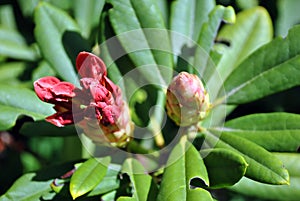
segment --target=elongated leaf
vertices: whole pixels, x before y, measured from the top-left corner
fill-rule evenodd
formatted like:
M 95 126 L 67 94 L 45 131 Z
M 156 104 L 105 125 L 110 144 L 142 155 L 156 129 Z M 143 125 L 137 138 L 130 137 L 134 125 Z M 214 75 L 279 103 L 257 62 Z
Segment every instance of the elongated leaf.
M 227 100 L 229 104 L 244 103 L 255 100 L 262 97 L 287 89 L 300 84 L 299 78 L 300 74 L 300 56 L 299 58 L 300 50 L 298 36 L 300 33 L 300 26 L 297 26 L 290 30 L 289 34 L 286 39 L 277 38 L 268 44 L 262 47 L 256 51 L 237 67 L 235 71 L 231 74 L 225 82 L 224 86 L 228 96 Z
M 224 80 L 228 77 L 235 68 L 250 54 L 258 48 L 263 45 L 267 43 L 272 39 L 273 33 L 272 22 L 270 17 L 267 11 L 262 7 L 256 7 L 251 9 L 243 11 L 237 14 L 236 21 L 233 25 L 225 25 L 220 31 L 217 38 L 217 41 L 224 41 L 230 44 L 226 49 L 223 54 L 222 58 L 218 66 L 219 72 Z
M 71 178 L 70 185 L 70 192 L 73 198 L 74 199 L 90 191 L 98 185 L 102 180 L 106 174 L 108 166 L 110 162 L 110 157 L 107 157 L 103 158 L 92 158 L 83 163 L 75 172 Z
M 35 11 L 34 15 L 34 19 L 36 26 L 34 31 L 36 39 L 43 55 L 43 56 L 62 78 L 69 82 L 76 83 L 77 78 L 73 66 L 71 58 L 69 57 L 67 53 L 64 45 L 64 41 L 72 37 L 69 35 L 75 36 L 76 34 L 77 39 L 73 41 L 73 52 L 75 48 L 75 45 L 79 42 L 80 36 L 78 36 L 79 30 L 77 25 L 74 21 L 68 14 L 61 10 L 45 2 L 40 2 Z M 81 49 L 81 50 L 85 50 L 85 47 Z
M 294 26 L 295 25 L 299 23 L 300 15 L 300 14 L 297 9 L 300 5 L 300 2 L 297 0 L 290 0 L 288 1 L 280 0 L 278 1 L 277 2 L 278 14 L 278 18 L 276 21 L 276 35 L 280 35 L 285 37 L 288 33 L 288 30 Z
M 289 175 L 287 170 L 283 166 L 282 162 L 277 158 L 263 148 L 256 144 L 244 138 L 225 132 L 220 135 L 219 131 L 214 130 L 210 130 L 210 132 L 207 136 L 207 140 L 214 145 L 219 148 L 224 148 L 229 149 L 235 151 L 243 156 L 248 164 L 249 165 L 246 172 L 245 176 L 257 181 L 265 183 L 280 185 L 285 184 L 289 184 Z
M 245 116 L 240 118 L 234 119 L 226 123 L 223 132 L 227 132 L 250 140 L 271 151 L 296 151 L 300 145 L 300 115 L 285 113 L 270 113 L 266 114 L 256 114 Z
M 129 158 L 128 160 L 127 158 L 123 165 L 122 172 L 128 174 L 132 183 L 133 189 L 133 196 L 132 198 L 128 197 L 121 197 L 117 200 L 120 201 L 130 200 L 135 201 L 147 201 L 148 194 L 151 186 L 151 176 L 144 173 L 145 171 L 144 167 L 135 159 Z
M 232 7 L 231 6 L 227 7 L 220 6 L 216 6 L 209 15 L 209 20 L 203 25 L 197 42 L 199 46 L 198 46 L 196 50 L 194 62 L 194 66 L 196 67 L 197 72 L 194 73 L 196 73 L 200 76 L 205 77 L 203 78 L 208 79 L 209 75 L 207 75 L 207 73 L 211 74 L 212 72 L 210 71 L 215 70 L 215 66 L 209 66 L 209 67 L 206 65 L 215 65 L 208 63 L 209 59 L 208 57 L 212 54 L 212 50 L 218 30 L 220 25 L 223 20 L 229 23 L 234 23 L 235 21 L 235 13 Z
M 280 200 L 293 201 L 297 201 L 300 196 L 300 177 L 299 173 L 300 163 L 300 154 L 282 153 L 276 153 L 275 156 L 281 159 L 288 170 L 291 176 L 290 185 L 286 186 L 276 186 L 268 185 L 256 182 L 246 178 L 244 178 L 238 183 L 234 186 L 229 189 L 249 196 L 257 197 L 270 200 L 274 200 L 282 201 Z
M 110 164 L 108 167 L 106 174 L 102 180 L 87 196 L 93 196 L 110 192 L 111 191 L 115 190 L 120 187 L 120 183 L 118 179 L 119 172 L 121 169 L 121 167 L 117 165 L 113 164 Z
M 52 105 L 43 102 L 38 99 L 34 92 L 28 89 L 4 85 L 0 85 L 0 130 L 5 130 L 14 126 L 17 119 L 20 115 L 25 115 L 31 117 L 35 120 L 40 120 L 54 113 L 54 110 L 52 109 Z
M 0 27 L 0 55 L 3 56 L 16 59 L 21 59 L 25 60 L 32 61 L 36 60 L 38 58 L 38 54 L 36 50 L 34 48 L 27 46 L 27 45 L 24 38 L 17 32 L 3 27 Z
M 34 180 L 36 173 L 28 173 L 19 178 L 10 188 L 5 194 L 0 197 L 0 201 L 7 201 L 16 200 L 20 201 L 39 200 L 44 195 L 50 192 L 51 190 L 50 185 L 52 181 L 53 180 L 41 181 Z
M 163 84 L 170 78 L 170 75 L 162 78 L 160 70 L 157 66 L 161 60 L 163 65 L 166 59 L 164 58 L 153 55 L 151 49 L 166 50 L 168 53 L 168 38 L 164 38 L 164 40 L 159 40 L 160 37 L 167 36 L 167 32 L 162 29 L 153 29 L 151 30 L 147 29 L 147 35 L 144 32 L 143 28 L 161 28 L 163 24 L 163 20 L 161 16 L 156 16 L 156 12 L 153 16 L 153 12 L 159 11 L 155 2 L 151 0 L 143 1 L 143 2 L 135 0 L 134 5 L 143 5 L 136 11 L 133 7 L 130 0 L 109 0 L 108 2 L 114 6 L 109 11 L 109 18 L 116 34 L 121 44 L 132 60 L 136 67 L 144 67 L 142 68 L 137 68 L 141 73 L 144 78 L 152 83 Z M 154 10 L 146 9 L 146 5 L 153 7 Z M 153 38 L 148 40 L 147 36 L 150 36 L 151 32 Z M 144 15 L 146 11 L 150 15 Z M 125 56 L 123 55 L 119 55 L 118 57 Z M 160 43 L 155 42 L 160 41 Z
M 198 188 L 196 189 L 191 189 L 190 184 L 191 180 L 197 178 L 203 181 L 204 185 L 209 185 L 208 174 L 207 176 L 206 168 L 199 154 L 195 148 L 184 137 L 174 148 L 171 153 L 168 160 L 164 173 L 157 201 L 162 201 L 167 200 L 178 201 L 187 200 L 191 201 L 196 200 L 201 200 L 206 201 L 213 200 L 209 193 L 206 190 Z
M 98 25 L 98 24 L 100 17 L 101 12 L 105 2 L 105 0 L 88 0 L 90 1 L 82 0 L 75 0 L 73 4 L 73 6 L 75 18 L 80 28 L 82 35 L 86 38 L 88 38 L 93 28 Z
M 215 148 L 217 149 L 205 150 L 201 151 L 201 155 L 205 158 L 203 158 L 209 176 L 210 186 L 212 188 L 217 188 L 229 186 L 233 185 L 239 181 L 244 175 L 246 171 L 248 165 L 244 158 L 240 155 L 230 150 Z
M 18 78 L 25 70 L 26 66 L 24 62 L 9 62 L 5 63 L 4 62 L 1 66 L 0 64 L 0 82 L 4 84 L 5 83 L 11 85 L 15 85 L 18 83 L 20 83 L 20 81 Z
M 173 51 L 175 55 L 180 55 L 181 49 L 184 45 L 191 45 L 189 40 L 197 41 L 203 24 L 205 22 L 208 20 L 208 15 L 215 5 L 215 1 L 209 1 L 187 0 L 177 0 L 172 2 L 171 6 L 170 23 L 170 29 L 178 34 L 172 34 L 172 43 Z M 179 34 L 186 37 L 179 37 L 178 33 Z

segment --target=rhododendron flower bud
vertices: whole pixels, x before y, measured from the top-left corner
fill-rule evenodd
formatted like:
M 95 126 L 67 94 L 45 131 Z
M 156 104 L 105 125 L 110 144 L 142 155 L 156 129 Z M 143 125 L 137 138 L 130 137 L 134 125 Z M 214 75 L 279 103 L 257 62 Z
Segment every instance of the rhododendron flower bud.
M 167 101 L 166 106 L 167 112 L 169 116 L 177 125 L 182 126 L 189 126 L 194 125 L 198 123 L 203 120 L 207 113 L 210 107 L 209 96 L 204 87 L 200 79 L 196 75 L 190 74 L 186 72 L 181 72 L 175 77 L 173 79 L 167 90 Z

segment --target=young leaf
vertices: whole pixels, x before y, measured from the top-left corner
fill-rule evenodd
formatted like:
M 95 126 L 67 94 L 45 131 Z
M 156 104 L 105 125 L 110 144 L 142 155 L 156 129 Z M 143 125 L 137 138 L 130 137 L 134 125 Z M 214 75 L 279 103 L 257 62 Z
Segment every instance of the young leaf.
M 160 64 L 168 67 L 172 67 L 171 59 L 166 59 L 171 57 L 164 58 L 159 54 L 153 54 L 151 49 L 155 49 L 163 51 L 169 52 L 169 48 L 167 32 L 165 31 L 162 17 L 155 12 L 160 12 L 154 0 L 141 1 L 133 0 L 135 1 L 126 0 L 122 1 L 116 0 L 109 0 L 108 2 L 114 6 L 109 11 L 109 18 L 112 26 L 120 42 L 125 50 L 128 54 L 135 66 L 144 68 L 137 68 L 141 73 L 144 78 L 152 83 L 163 84 L 171 78 L 170 72 L 166 77 L 160 75 L 165 72 L 159 70 L 156 64 Z M 148 9 L 149 6 L 155 10 Z M 162 36 L 165 39 L 160 40 Z M 155 28 L 153 29 L 146 29 L 148 28 Z M 134 4 L 137 7 L 133 7 Z M 119 55 L 120 57 L 125 55 Z
M 244 175 L 246 171 L 248 165 L 244 158 L 240 155 L 233 151 L 226 149 L 215 148 L 217 149 L 202 150 L 200 153 L 203 157 L 204 162 L 207 169 L 210 184 L 209 188 L 220 188 L 233 185 L 239 181 Z
M 38 57 L 39 56 L 37 52 L 34 48 L 27 46 L 27 45 L 24 38 L 17 32 L 13 30 L 5 28 L 0 27 L 0 55 L 3 56 L 16 59 L 19 59 L 31 61 L 35 61 Z
M 173 51 L 175 55 L 180 55 L 181 49 L 184 45 L 189 45 L 188 42 L 190 40 L 197 41 L 203 24 L 208 20 L 208 15 L 215 5 L 215 1 L 209 1 L 187 0 L 177 0 L 172 2 L 171 6 L 170 21 L 170 30 L 176 32 L 176 35 L 172 35 L 172 45 Z M 181 35 L 186 37 L 178 37 L 177 34 Z
M 34 32 L 37 41 L 43 55 L 43 56 L 64 80 L 74 83 L 77 83 L 77 77 L 73 67 L 72 60 L 76 57 L 78 52 L 84 50 L 88 50 L 87 45 L 83 43 L 78 27 L 74 20 L 66 13 L 64 11 L 52 6 L 45 2 L 40 2 L 36 8 L 34 15 L 34 19 L 36 26 Z M 73 52 L 67 52 L 67 46 L 72 40 Z M 70 58 L 68 54 L 71 53 L 74 58 Z
M 50 185 L 52 181 L 52 180 L 41 181 L 35 180 L 36 174 L 37 173 L 28 173 L 19 178 L 10 188 L 5 194 L 0 197 L 0 200 L 3 201 L 18 200 L 18 201 L 39 200 L 44 195 L 50 192 L 51 190 Z
M 147 201 L 148 196 L 151 185 L 151 176 L 145 173 L 144 174 L 145 170 L 144 168 L 140 163 L 140 162 L 135 159 L 129 158 L 130 159 L 126 159 L 123 165 L 122 172 L 128 174 L 132 183 L 133 189 L 133 197 L 121 197 L 116 201 L 125 201 L 129 200 L 136 201 Z
M 268 150 L 273 151 L 296 151 L 300 145 L 300 115 L 285 113 L 270 113 L 266 114 L 255 114 L 246 116 L 231 120 L 225 123 L 225 127 L 222 132 L 230 133 L 242 137 L 254 142 Z
M 4 85 L 0 85 L 0 130 L 5 130 L 10 128 L 14 126 L 17 119 L 20 115 L 25 115 L 31 117 L 35 120 L 40 120 L 54 113 L 54 110 L 52 109 L 52 105 L 43 102 L 38 99 L 34 92 L 26 88 L 15 87 L 11 86 Z
M 219 64 L 217 68 L 223 79 L 226 79 L 235 68 L 250 54 L 258 48 L 263 45 L 267 43 L 271 40 L 273 35 L 273 31 L 272 22 L 267 10 L 262 7 L 256 7 L 251 9 L 243 11 L 237 14 L 236 21 L 233 25 L 226 25 L 222 28 L 218 34 L 217 41 L 224 41 L 230 44 L 225 50 Z
M 208 142 L 215 145 L 215 147 L 219 148 L 223 148 L 235 151 L 243 156 L 249 166 L 248 167 L 245 176 L 257 181 L 270 184 L 274 184 L 278 185 L 289 184 L 289 175 L 287 170 L 283 166 L 282 162 L 277 158 L 263 148 L 256 144 L 244 138 L 225 132 L 220 135 L 220 131 L 209 129 L 206 137 Z
M 249 102 L 263 97 L 298 85 L 300 84 L 299 78 L 300 74 L 300 64 L 299 66 L 300 59 L 299 55 L 300 53 L 300 49 L 298 37 L 300 33 L 300 26 L 297 26 L 290 30 L 286 39 L 277 38 L 257 50 L 240 64 L 224 83 L 225 90 L 227 93 L 227 103 L 232 104 L 239 104 Z
M 76 20 L 80 28 L 82 35 L 86 38 L 88 38 L 93 28 L 98 25 L 100 17 L 101 12 L 105 2 L 104 0 L 88 0 L 90 1 L 82 0 L 75 0 L 73 4 L 74 14 Z
M 107 157 L 103 158 L 92 158 L 83 163 L 75 172 L 72 176 L 71 178 L 70 185 L 70 192 L 73 198 L 74 199 L 90 191 L 96 187 L 102 180 L 106 174 L 108 166 L 110 162 L 111 158 L 110 157 Z
M 300 176 L 299 172 L 300 164 L 300 158 L 299 154 L 293 153 L 276 153 L 275 156 L 281 159 L 288 170 L 291 176 L 290 185 L 286 186 L 276 186 L 264 184 L 250 180 L 251 179 L 244 178 L 234 186 L 229 189 L 249 196 L 256 197 L 264 199 L 282 201 L 280 200 L 294 201 L 298 201 L 300 196 Z
M 166 201 L 164 200 L 177 201 L 186 200 L 193 201 L 193 200 L 197 201 L 201 200 L 206 201 L 213 200 L 209 192 L 201 188 L 193 189 L 190 188 L 190 184 L 191 180 L 196 178 L 202 180 L 204 184 L 208 186 L 209 182 L 207 173 L 206 168 L 198 152 L 195 147 L 184 138 L 174 147 L 171 153 L 168 160 L 166 168 L 165 168 L 159 193 L 157 201 Z
M 114 164 L 110 164 L 108 167 L 106 174 L 100 183 L 90 192 L 89 192 L 87 196 L 94 196 L 107 193 L 114 190 L 118 189 L 120 185 L 120 183 L 118 179 L 119 172 L 121 169 L 121 167 L 117 165 Z
M 200 35 L 197 42 L 199 46 L 197 48 L 195 54 L 194 62 L 194 66 L 197 68 L 197 72 L 194 72 L 207 79 L 208 79 L 209 75 L 206 74 L 208 73 L 206 70 L 210 71 L 215 69 L 215 67 L 213 66 L 209 68 L 208 67 L 207 65 L 215 65 L 209 63 L 209 59 L 208 56 L 212 55 L 212 50 L 218 30 L 220 25 L 223 20 L 229 23 L 234 23 L 235 21 L 235 14 L 234 10 L 231 6 L 227 7 L 225 7 L 218 5 L 212 11 L 209 15 L 209 19 L 208 22 L 204 23 L 201 30 Z M 209 74 L 211 73 L 213 72 L 209 72 Z

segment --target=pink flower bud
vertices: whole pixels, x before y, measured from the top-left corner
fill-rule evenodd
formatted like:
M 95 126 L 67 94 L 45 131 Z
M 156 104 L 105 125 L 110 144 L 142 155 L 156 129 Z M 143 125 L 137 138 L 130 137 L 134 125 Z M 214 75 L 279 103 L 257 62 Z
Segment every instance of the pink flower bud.
M 134 125 L 131 120 L 128 106 L 122 98 L 122 94 L 121 89 L 106 77 L 106 67 L 102 60 L 93 54 L 85 52 L 81 52 L 76 59 L 76 66 L 82 78 L 80 80 L 81 88 L 76 88 L 73 84 L 66 82 L 62 82 L 58 79 L 54 77 L 45 77 L 38 80 L 33 84 L 37 95 L 43 101 L 54 104 L 54 108 L 56 113 L 46 118 L 47 121 L 55 125 L 60 127 L 71 124 L 77 123 L 79 127 L 83 130 L 86 135 L 96 142 L 109 143 L 115 146 L 125 146 L 131 138 L 134 129 Z
M 198 123 L 204 119 L 210 107 L 209 96 L 204 87 L 200 79 L 196 75 L 190 74 L 186 72 L 182 72 L 173 78 L 173 79 L 167 90 L 167 101 L 166 106 L 167 112 L 169 116 L 177 125 L 182 126 L 187 126 L 194 125 Z

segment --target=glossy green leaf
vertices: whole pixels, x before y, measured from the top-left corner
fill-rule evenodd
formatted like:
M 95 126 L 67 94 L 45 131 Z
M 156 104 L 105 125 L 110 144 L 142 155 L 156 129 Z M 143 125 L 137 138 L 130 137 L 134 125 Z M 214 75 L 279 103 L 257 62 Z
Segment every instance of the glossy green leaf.
M 0 82 L 4 84 L 15 85 L 21 82 L 20 81 L 18 78 L 24 72 L 26 68 L 26 64 L 23 62 L 8 62 L 0 65 Z
M 19 5 L 23 15 L 27 17 L 32 17 L 32 16 L 34 12 L 34 10 L 37 5 L 39 1 L 40 0 L 33 0 L 29 1 L 17 0 L 17 1 Z
M 13 30 L 7 29 L 3 27 L 0 27 L 0 55 L 3 56 L 16 59 L 21 59 L 25 60 L 32 61 L 36 60 L 38 58 L 38 54 L 36 50 L 32 47 L 29 47 L 26 43 L 24 38 L 17 32 Z
M 242 117 L 235 119 L 225 123 L 225 127 L 222 132 L 227 132 L 247 139 L 254 142 L 268 150 L 273 151 L 296 151 L 300 145 L 300 115 L 285 113 L 269 113 L 265 114 L 255 114 Z
M 109 19 L 118 39 L 122 45 L 124 49 L 144 78 L 152 83 L 163 84 L 171 78 L 170 72 L 166 73 L 165 77 L 160 74 L 164 73 L 163 69 L 160 70 L 156 64 L 171 67 L 172 67 L 171 58 L 170 56 L 164 57 L 160 55 L 167 55 L 164 53 L 159 54 L 157 51 L 154 55 L 151 49 L 159 50 L 169 52 L 169 48 L 170 46 L 167 33 L 164 29 L 164 24 L 162 17 L 159 13 L 159 9 L 153 0 L 140 1 L 134 0 L 135 1 L 125 0 L 122 1 L 118 0 L 111 0 L 107 1 L 114 7 L 109 10 Z M 149 9 L 150 6 L 153 9 Z M 124 55 L 118 55 L 119 57 Z
M 90 1 L 82 0 L 75 0 L 73 4 L 74 14 L 76 20 L 80 28 L 82 34 L 86 39 L 90 36 L 92 29 L 96 27 L 99 23 L 100 15 L 105 2 L 104 0 L 88 0 Z
M 34 92 L 28 89 L 24 88 L 15 87 L 6 85 L 0 85 L 0 130 L 5 130 L 14 126 L 17 119 L 20 115 L 25 115 L 31 117 L 35 120 L 40 120 L 54 113 L 54 110 L 52 109 L 52 105 L 40 101 Z
M 223 148 L 235 151 L 243 156 L 249 166 L 248 167 L 245 176 L 257 181 L 270 184 L 274 184 L 278 185 L 289 184 L 289 176 L 288 171 L 284 168 L 282 163 L 279 159 L 274 156 L 269 152 L 260 146 L 246 139 L 226 132 L 220 133 L 220 131 L 210 129 L 206 136 L 208 142 L 218 148 Z
M 211 11 L 215 5 L 215 1 L 211 0 L 212 1 L 185 0 L 176 0 L 171 3 L 170 24 L 170 30 L 175 32 L 178 34 L 172 34 L 172 46 L 174 54 L 179 55 L 181 51 L 181 48 L 185 45 L 191 45 L 188 41 L 190 40 L 197 41 L 203 24 L 208 20 L 208 16 Z M 179 35 L 185 36 L 180 38 Z
M 281 201 L 281 200 L 290 201 L 298 201 L 300 196 L 300 176 L 299 172 L 300 164 L 300 154 L 292 153 L 276 153 L 275 156 L 281 159 L 288 170 L 291 176 L 290 185 L 286 186 L 277 186 L 264 184 L 245 178 L 244 178 L 238 183 L 234 186 L 229 189 L 249 196 L 276 201 L 276 200 Z
M 217 37 L 217 41 L 221 41 L 229 42 L 229 47 L 227 47 L 217 68 L 223 79 L 226 79 L 235 68 L 250 54 L 258 48 L 263 45 L 267 43 L 272 39 L 273 33 L 272 22 L 270 17 L 267 11 L 262 7 L 256 7 L 251 9 L 243 11 L 237 14 L 236 18 L 236 22 L 232 25 L 225 25 L 219 32 Z
M 52 180 L 41 181 L 35 180 L 36 174 L 37 173 L 29 173 L 24 175 L 14 182 L 14 183 L 6 193 L 0 197 L 0 201 L 9 201 L 13 200 L 24 201 L 36 200 L 40 200 L 42 196 L 50 192 L 51 190 L 50 185 L 52 181 Z
M 106 174 L 108 166 L 110 162 L 111 158 L 110 157 L 106 157 L 104 158 L 92 158 L 88 160 L 81 165 L 79 167 L 72 176 L 71 178 L 70 185 L 70 192 L 73 198 L 74 199 L 85 194 L 95 188 L 102 180 Z
M 145 169 L 140 162 L 135 159 L 129 158 L 130 159 L 126 159 L 124 163 L 121 171 L 129 175 L 131 183 L 132 183 L 133 191 L 133 196 L 131 197 L 121 197 L 116 201 L 125 201 L 129 200 L 134 201 L 147 201 L 148 195 L 151 185 L 151 180 L 152 180 L 151 176 L 146 173 L 145 174 Z
M 208 174 L 210 184 L 210 188 L 220 188 L 233 185 L 239 181 L 244 175 L 246 171 L 248 165 L 244 158 L 240 155 L 233 151 L 226 149 L 215 148 L 215 149 L 204 150 L 200 152 L 203 158 Z
M 278 17 L 276 21 L 276 35 L 280 35 L 285 37 L 288 33 L 288 30 L 294 26 L 295 25 L 299 23 L 300 15 L 300 14 L 298 11 L 298 9 L 300 5 L 300 1 L 296 0 L 288 0 L 290 1 L 283 0 L 279 0 L 278 2 L 277 0 Z
M 268 44 L 262 47 L 256 51 L 239 65 L 236 69 L 228 78 L 225 82 L 224 86 L 227 93 L 227 102 L 230 104 L 237 104 L 249 102 L 280 91 L 296 86 L 300 84 L 299 78 L 300 74 L 300 56 L 299 58 L 300 50 L 298 36 L 300 33 L 300 26 L 297 26 L 290 30 L 289 34 L 286 39 L 277 38 Z
M 5 5 L 1 5 L 0 8 L 0 25 L 7 28 L 12 30 L 16 29 L 16 22 L 13 9 L 13 6 L 9 4 Z
M 201 200 L 206 201 L 213 200 L 209 192 L 205 190 L 200 188 L 192 189 L 190 187 L 190 183 L 192 179 L 198 179 L 202 180 L 205 185 L 209 185 L 208 175 L 204 163 L 201 158 L 200 155 L 193 145 L 190 143 L 183 137 L 179 143 L 175 146 L 170 155 L 164 172 L 158 197 L 157 201 L 166 201 L 164 200 L 173 201 L 179 201 L 186 200 L 193 201 L 193 200 L 197 201 Z
M 38 121 L 34 122 L 27 122 L 23 124 L 20 130 L 20 133 L 26 136 L 33 137 L 40 137 L 44 136 L 51 137 L 59 137 L 74 136 L 78 135 L 75 126 L 72 125 L 63 127 L 57 127 L 54 125 L 48 122 L 42 121 Z
M 209 67 L 206 65 L 215 65 L 208 62 L 211 62 L 208 57 L 212 54 L 212 49 L 215 42 L 215 39 L 220 26 L 223 20 L 227 22 L 228 23 L 234 23 L 235 21 L 235 12 L 231 6 L 227 7 L 220 6 L 216 6 L 209 15 L 209 20 L 203 25 L 197 42 L 199 46 L 197 48 L 195 54 L 194 62 L 194 66 L 196 67 L 197 72 L 194 73 L 196 73 L 203 77 L 207 79 L 209 76 L 207 75 L 208 71 L 211 73 L 213 73 L 210 71 L 215 69 L 215 66 L 209 66 Z
M 120 182 L 118 178 L 119 172 L 121 169 L 121 167 L 117 165 L 113 164 L 110 164 L 108 167 L 106 174 L 102 180 L 87 196 L 94 196 L 107 193 L 114 190 L 118 189 L 120 185 Z
M 43 55 L 43 56 L 64 80 L 74 83 L 76 83 L 77 77 L 73 67 L 72 61 L 67 52 L 66 51 L 66 40 L 70 40 L 71 36 L 76 37 L 77 41 L 73 40 L 73 51 L 80 38 L 79 31 L 78 27 L 74 20 L 65 12 L 49 4 L 44 2 L 40 2 L 36 8 L 34 15 L 34 19 L 36 26 L 34 31 L 36 39 Z

